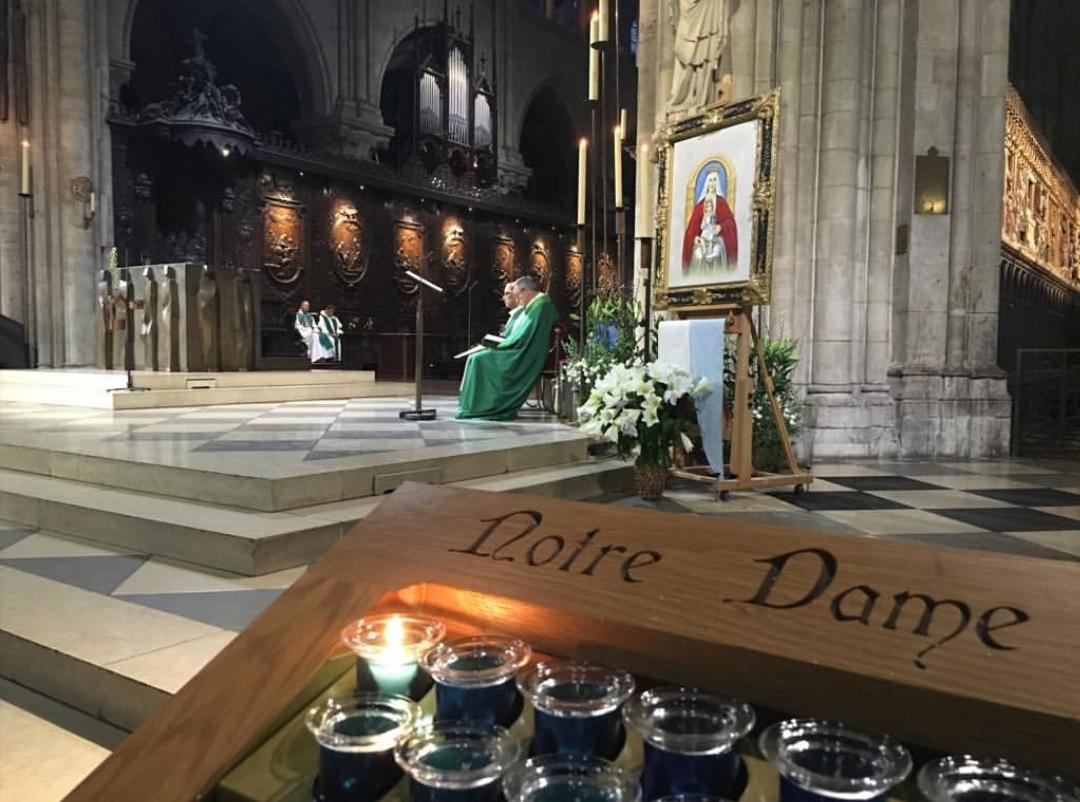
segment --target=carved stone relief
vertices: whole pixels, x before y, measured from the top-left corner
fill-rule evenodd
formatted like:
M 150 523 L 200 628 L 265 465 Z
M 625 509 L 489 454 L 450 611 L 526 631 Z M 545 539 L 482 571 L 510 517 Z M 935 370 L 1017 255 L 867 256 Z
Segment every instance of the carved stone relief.
M 530 256 L 528 273 L 539 282 L 542 291 L 547 292 L 549 288 L 551 269 L 548 249 L 546 244 L 541 240 L 536 240 L 532 246 Z
M 446 286 L 453 292 L 459 293 L 467 287 L 469 282 L 469 264 L 467 256 L 467 248 L 464 229 L 456 218 L 449 218 L 444 223 L 442 231 L 442 262 Z
M 302 235 L 302 219 L 298 208 L 268 201 L 264 216 L 264 268 L 275 281 L 284 284 L 294 283 L 300 276 L 303 270 L 299 257 L 299 252 Z
M 596 279 L 598 292 L 602 295 L 611 297 L 618 291 L 619 287 L 618 276 L 613 262 L 609 254 L 601 253 L 597 259 L 597 274 Z
M 577 309 L 580 305 L 582 289 L 582 281 L 584 260 L 581 252 L 576 249 L 566 250 L 564 261 L 565 268 L 564 277 L 564 284 L 567 300 L 573 308 Z
M 492 260 L 491 271 L 493 280 L 492 291 L 494 296 L 501 298 L 503 288 L 507 282 L 515 278 L 515 248 L 513 240 L 503 235 L 492 238 Z
M 407 220 L 398 220 L 395 224 L 394 242 L 395 246 L 395 273 L 394 277 L 399 291 L 409 296 L 414 295 L 418 290 L 418 284 L 403 273 L 406 269 L 422 275 L 424 260 L 423 238 L 424 228 L 422 224 Z
M 369 260 L 364 238 L 364 228 L 360 214 L 355 204 L 346 199 L 337 199 L 331 208 L 330 231 L 330 246 L 333 253 L 334 267 L 335 272 L 342 282 L 351 287 L 356 285 L 363 279 L 367 272 Z

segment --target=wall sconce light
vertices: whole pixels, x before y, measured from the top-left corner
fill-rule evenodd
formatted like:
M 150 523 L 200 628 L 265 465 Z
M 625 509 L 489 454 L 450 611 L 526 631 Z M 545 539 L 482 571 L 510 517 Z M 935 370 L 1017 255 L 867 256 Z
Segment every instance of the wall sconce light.
M 930 147 L 925 155 L 916 156 L 915 174 L 914 213 L 919 214 L 943 215 L 948 213 L 950 158 L 940 155 L 935 147 Z
M 73 198 L 82 204 L 83 228 L 89 228 L 91 222 L 96 215 L 97 195 L 91 179 L 85 176 L 79 176 L 72 180 L 71 191 Z

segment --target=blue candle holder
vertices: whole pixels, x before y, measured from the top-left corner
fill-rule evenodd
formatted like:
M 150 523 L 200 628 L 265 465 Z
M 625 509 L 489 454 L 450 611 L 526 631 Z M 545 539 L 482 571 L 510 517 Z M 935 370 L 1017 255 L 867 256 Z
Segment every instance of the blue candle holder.
M 553 755 L 542 755 L 528 760 L 510 770 L 502 783 L 506 802 L 638 802 L 642 798 L 636 778 L 602 758 Z
M 633 675 L 583 663 L 554 663 L 542 662 L 520 675 L 517 682 L 519 690 L 532 703 L 534 710 L 534 734 L 530 755 L 557 754 L 572 756 L 596 756 L 610 760 L 618 756 L 625 742 L 625 730 L 618 708 L 633 694 L 635 685 Z
M 445 626 L 439 621 L 418 616 L 390 614 L 364 617 L 347 626 L 341 633 L 341 641 L 357 654 L 357 690 L 405 696 L 415 701 L 422 699 L 434 684 L 430 676 L 419 664 L 420 657 L 445 638 Z
M 375 802 L 390 790 L 403 776 L 394 759 L 394 746 L 412 730 L 421 715 L 419 706 L 407 698 L 364 693 L 349 697 L 328 699 L 308 711 L 305 722 L 319 744 L 319 773 L 315 783 L 313 797 L 316 802 Z
M 821 802 L 825 800 L 884 800 L 888 792 L 907 777 L 912 767 L 912 759 L 907 749 L 887 736 L 853 729 L 841 723 L 806 719 L 792 719 L 772 725 L 761 734 L 759 744 L 762 753 L 780 774 L 780 802 Z
M 531 648 L 521 640 L 495 636 L 480 636 L 459 638 L 441 643 L 424 655 L 420 664 L 436 681 L 437 720 L 457 720 L 511 726 L 521 714 L 523 702 L 514 682 L 516 674 L 531 659 Z
M 396 763 L 410 776 L 410 802 L 501 802 L 501 780 L 505 772 L 520 758 L 520 744 L 512 739 L 505 728 L 485 724 L 451 721 L 439 721 L 428 727 L 416 730 L 411 736 L 400 742 L 395 752 Z
M 1036 773 L 1002 759 L 982 759 L 969 756 L 950 756 L 924 765 L 917 777 L 918 788 L 928 802 L 1080 802 L 1080 785 L 1058 776 Z
M 687 688 L 667 687 L 643 692 L 623 708 L 626 723 L 641 735 L 644 746 L 644 767 L 641 779 L 643 794 L 646 799 L 678 794 L 711 794 L 733 797 L 741 764 L 736 748 L 737 742 L 751 730 L 755 721 L 754 711 L 749 705 L 739 700 Z

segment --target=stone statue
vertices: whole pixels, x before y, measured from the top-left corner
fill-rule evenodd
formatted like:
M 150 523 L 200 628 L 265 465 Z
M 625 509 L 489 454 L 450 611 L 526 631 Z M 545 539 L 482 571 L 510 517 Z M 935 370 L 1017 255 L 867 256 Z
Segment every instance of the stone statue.
M 160 323 L 159 330 L 159 345 L 160 351 L 159 370 L 176 372 L 180 370 L 179 327 L 180 307 L 180 298 L 175 268 L 167 266 L 162 270 L 159 294 Z
M 204 267 L 200 277 L 197 295 L 198 315 L 202 363 L 202 369 L 208 371 L 218 371 L 220 366 L 218 355 L 219 324 L 218 301 L 218 290 L 216 276 L 208 267 Z
M 674 63 L 668 105 L 670 110 L 704 107 L 716 101 L 722 78 L 719 70 L 721 60 L 729 42 L 729 15 L 728 0 L 670 0 L 669 19 L 674 30 Z
M 158 288 L 152 267 L 148 266 L 143 271 L 144 285 L 144 301 L 142 321 L 139 332 L 142 339 L 144 358 L 143 367 L 148 370 L 159 371 L 158 347 L 158 336 L 159 330 L 156 323 L 159 295 Z
M 112 274 L 108 269 L 100 271 L 97 286 L 97 297 L 102 335 L 102 365 L 107 370 L 112 370 L 114 366 L 113 353 L 113 336 L 115 312 L 113 301 L 112 284 Z
M 251 282 L 247 276 L 238 276 L 233 283 L 233 290 L 235 295 L 234 308 L 233 333 L 237 369 L 243 371 L 249 370 L 251 365 L 251 355 L 254 336 L 254 314 Z

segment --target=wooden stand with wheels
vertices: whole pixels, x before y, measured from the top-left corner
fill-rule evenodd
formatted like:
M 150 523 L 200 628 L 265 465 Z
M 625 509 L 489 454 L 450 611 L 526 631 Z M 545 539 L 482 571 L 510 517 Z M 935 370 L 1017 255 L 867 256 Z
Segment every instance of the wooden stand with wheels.
M 727 500 L 730 490 L 749 489 L 753 490 L 794 484 L 796 494 L 803 492 L 813 479 L 811 474 L 802 470 L 795 460 L 782 410 L 776 398 L 772 381 L 765 364 L 764 353 L 752 320 L 751 308 L 733 306 L 729 310 L 726 331 L 737 335 L 736 358 L 736 380 L 732 407 L 730 463 L 727 467 L 730 478 L 720 478 L 707 466 L 683 468 L 673 471 L 673 475 L 710 485 L 722 500 Z M 788 467 L 788 473 L 772 473 L 755 471 L 752 464 L 753 442 L 752 396 L 754 388 L 750 373 L 751 348 L 758 362 L 758 375 L 762 378 Z

